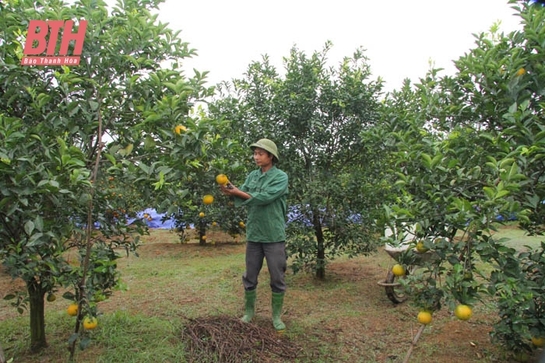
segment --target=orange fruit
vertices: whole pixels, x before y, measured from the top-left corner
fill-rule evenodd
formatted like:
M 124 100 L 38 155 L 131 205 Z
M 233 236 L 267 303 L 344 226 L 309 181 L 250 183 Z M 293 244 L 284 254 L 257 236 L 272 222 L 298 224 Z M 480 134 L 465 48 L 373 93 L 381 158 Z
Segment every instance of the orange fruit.
M 216 176 L 216 182 L 221 185 L 225 185 L 229 183 L 229 181 L 226 175 L 224 174 L 220 174 Z
M 242 220 L 241 222 L 240 220 L 239 225 L 241 228 L 245 228 L 245 224 Z
M 207 237 L 208 236 L 204 235 L 201 237 L 203 241 L 206 241 Z
M 204 212 L 200 212 L 199 215 L 200 218 L 204 218 L 205 217 L 205 213 Z
M 428 325 L 432 320 L 432 315 L 430 312 L 426 311 L 420 311 L 417 316 L 417 318 L 418 322 L 424 325 Z
M 49 295 L 48 293 L 47 300 L 48 302 L 52 302 L 56 300 L 56 296 L 52 293 L 50 293 Z
M 464 321 L 469 319 L 472 315 L 472 309 L 470 306 L 463 304 L 459 304 L 461 305 L 457 305 L 454 311 L 454 315 L 459 319 Z
M 206 205 L 212 204 L 214 200 L 214 197 L 211 195 L 205 195 L 203 198 L 203 203 Z
M 174 130 L 174 132 L 178 135 L 187 131 L 187 128 L 185 126 L 181 125 L 177 125 Z
M 420 240 L 419 240 L 416 245 L 416 249 L 418 253 L 425 253 L 429 249 L 424 246 L 424 241 Z
M 517 76 L 521 76 L 525 74 L 526 72 L 527 71 L 523 68 L 520 68 L 516 73 Z
M 89 330 L 95 329 L 98 325 L 98 321 L 96 317 L 92 317 L 86 316 L 83 321 L 83 325 L 84 329 Z
M 72 316 L 76 316 L 78 313 L 78 304 L 74 303 L 73 303 L 68 306 L 67 311 L 68 315 Z
M 537 347 L 544 347 L 545 345 L 545 337 L 532 337 L 531 340 L 532 344 Z
M 396 264 L 392 267 L 392 271 L 395 276 L 401 276 L 405 275 L 405 271 L 404 267 L 400 264 Z

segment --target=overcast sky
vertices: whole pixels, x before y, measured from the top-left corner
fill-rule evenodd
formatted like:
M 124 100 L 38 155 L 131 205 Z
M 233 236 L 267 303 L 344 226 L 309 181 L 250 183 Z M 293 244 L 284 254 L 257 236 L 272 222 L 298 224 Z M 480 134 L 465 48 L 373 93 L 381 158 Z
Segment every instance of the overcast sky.
M 170 28 L 182 31 L 180 37 L 198 51 L 198 56 L 186 63 L 186 67 L 209 72 L 209 86 L 226 79 L 241 78 L 250 61 L 259 60 L 263 54 L 268 54 L 273 64 L 282 70 L 282 57 L 288 56 L 290 50 L 294 45 L 309 54 L 316 50 L 321 50 L 327 40 L 333 41 L 333 47 L 329 54 L 330 62 L 336 66 L 344 56 L 350 56 L 360 46 L 366 49 L 374 79 L 380 76 L 385 80 L 387 90 L 398 88 L 406 77 L 417 81 L 428 70 L 430 60 L 450 74 L 455 71 L 451 61 L 457 59 L 474 46 L 473 33 L 487 32 L 495 22 L 501 21 L 501 29 L 506 33 L 519 27 L 519 20 L 506 0 L 392 0 L 388 1 L 354 0 L 277 0 L 273 1 L 253 0 L 167 0 L 160 7 L 159 20 L 170 23 Z

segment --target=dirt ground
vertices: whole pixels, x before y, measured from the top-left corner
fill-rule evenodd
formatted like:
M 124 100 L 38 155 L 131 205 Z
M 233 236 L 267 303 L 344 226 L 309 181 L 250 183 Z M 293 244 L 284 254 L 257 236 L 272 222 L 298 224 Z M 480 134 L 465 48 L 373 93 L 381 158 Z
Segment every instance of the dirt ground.
M 385 252 L 380 251 L 375 255 L 346 260 L 335 261 L 327 267 L 328 289 L 322 289 L 321 282 L 315 281 L 312 276 L 290 278 L 289 295 L 286 300 L 284 319 L 289 328 L 290 323 L 316 316 L 316 328 L 304 334 L 303 346 L 308 352 L 304 355 L 316 354 L 316 360 L 327 361 L 317 353 L 323 347 L 320 342 L 328 342 L 326 347 L 342 346 L 342 350 L 335 353 L 345 356 L 358 357 L 359 352 L 365 352 L 365 356 L 374 356 L 374 362 L 402 362 L 407 353 L 412 349 L 411 362 L 431 363 L 472 362 L 510 362 L 498 347 L 491 343 L 489 335 L 494 316 L 479 313 L 479 309 L 475 309 L 475 315 L 467 322 L 458 321 L 446 308 L 435 313 L 431 324 L 425 328 L 415 346 L 410 346 L 420 327 L 416 320 L 417 310 L 407 302 L 395 305 L 386 296 L 384 289 L 376 283 L 384 280 L 387 270 L 392 262 Z M 145 242 L 139 249 L 140 258 L 150 259 L 177 254 L 189 255 L 196 253 L 203 257 L 221 254 L 244 253 L 244 242 L 231 240 L 226 243 L 218 243 L 212 248 L 199 246 L 195 243 L 180 244 L 176 240 L 176 236 L 163 231 L 152 232 L 150 236 L 145 237 Z M 11 279 L 0 266 L 0 297 L 25 286 L 21 281 Z M 119 295 L 102 304 L 100 309 L 106 313 L 135 304 L 129 304 L 130 295 Z M 149 301 L 139 301 L 136 308 L 140 313 L 153 315 L 157 299 L 173 299 L 166 291 L 164 297 L 154 295 L 154 299 Z M 17 314 L 6 302 L 0 302 L 0 322 Z M 176 298 L 171 304 L 199 304 L 199 297 L 187 294 Z M 350 291 L 338 291 L 333 288 L 336 282 L 341 283 L 350 282 Z M 334 313 L 332 320 L 324 309 L 336 309 L 343 308 L 345 313 Z M 209 240 L 220 240 L 218 236 L 210 235 Z M 260 279 L 268 280 L 265 269 Z M 318 304 L 319 299 L 327 299 L 327 304 Z M 268 313 L 258 311 L 258 315 Z

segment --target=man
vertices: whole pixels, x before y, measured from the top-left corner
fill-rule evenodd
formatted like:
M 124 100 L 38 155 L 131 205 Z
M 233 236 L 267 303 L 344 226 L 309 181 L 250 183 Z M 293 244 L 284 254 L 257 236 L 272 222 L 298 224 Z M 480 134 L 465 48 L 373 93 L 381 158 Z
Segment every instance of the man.
M 270 276 L 270 285 L 272 292 L 272 318 L 274 328 L 279 332 L 285 331 L 285 325 L 281 319 L 284 296 L 286 288 L 285 281 L 285 273 L 287 265 L 287 258 L 285 248 L 285 227 L 287 207 L 288 177 L 286 173 L 277 168 L 276 164 L 279 160 L 277 147 L 274 142 L 268 139 L 261 139 L 249 147 L 253 150 L 253 157 L 256 164 L 259 168 L 251 172 L 240 189 L 230 184 L 221 187 L 222 192 L 226 195 L 234 197 L 235 206 L 243 206 L 247 208 L 246 239 L 246 270 L 242 278 L 245 294 L 245 314 L 241 320 L 247 323 L 251 321 L 255 313 L 256 290 L 258 283 L 258 277 L 265 257 Z

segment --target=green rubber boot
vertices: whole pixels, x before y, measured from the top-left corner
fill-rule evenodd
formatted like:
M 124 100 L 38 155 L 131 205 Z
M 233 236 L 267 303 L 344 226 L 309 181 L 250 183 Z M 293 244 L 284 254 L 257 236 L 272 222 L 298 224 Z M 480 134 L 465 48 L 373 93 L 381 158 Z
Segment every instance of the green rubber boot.
M 272 292 L 272 317 L 273 325 L 275 329 L 278 333 L 283 333 L 286 327 L 284 323 L 283 323 L 281 319 L 283 304 L 284 297 L 284 293 L 278 293 Z
M 251 321 L 255 313 L 256 290 L 256 289 L 253 290 L 246 290 L 245 293 L 245 314 L 241 319 L 243 322 L 248 323 Z

